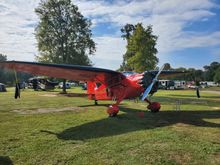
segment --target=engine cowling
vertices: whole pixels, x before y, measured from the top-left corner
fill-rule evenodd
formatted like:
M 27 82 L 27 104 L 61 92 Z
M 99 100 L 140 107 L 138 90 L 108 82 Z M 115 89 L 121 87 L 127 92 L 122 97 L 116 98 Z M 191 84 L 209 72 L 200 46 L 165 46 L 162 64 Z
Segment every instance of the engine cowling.
M 145 89 L 151 84 L 153 80 L 156 75 L 150 72 L 147 71 L 143 73 L 143 76 L 138 83 Z M 151 91 L 150 92 L 151 96 L 152 95 L 156 92 L 157 92 L 159 85 L 159 81 L 157 81 L 153 86 Z

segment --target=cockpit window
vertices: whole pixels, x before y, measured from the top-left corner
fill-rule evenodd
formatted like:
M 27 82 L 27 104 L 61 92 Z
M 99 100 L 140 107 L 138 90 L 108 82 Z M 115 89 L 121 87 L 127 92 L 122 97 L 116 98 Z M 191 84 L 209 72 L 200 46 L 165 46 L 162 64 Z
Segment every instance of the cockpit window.
M 126 76 L 132 75 L 137 73 L 135 72 L 129 71 L 125 71 L 121 73 Z
M 102 84 L 97 82 L 96 85 L 96 86 L 98 89 L 101 85 Z

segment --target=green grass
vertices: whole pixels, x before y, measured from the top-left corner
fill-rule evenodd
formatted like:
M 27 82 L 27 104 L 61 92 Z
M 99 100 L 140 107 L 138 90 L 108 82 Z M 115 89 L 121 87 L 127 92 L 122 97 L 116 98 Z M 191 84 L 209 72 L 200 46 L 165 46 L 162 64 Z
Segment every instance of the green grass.
M 113 101 L 100 101 L 98 106 L 93 106 L 94 102 L 89 100 L 84 96 L 73 95 L 72 97 L 58 95 L 59 90 L 52 92 L 34 92 L 31 90 L 22 91 L 21 98 L 17 100 L 13 99 L 14 89 L 10 88 L 8 92 L 4 93 L 0 93 L 0 164 L 97 164 L 200 164 L 220 164 L 220 94 L 215 93 L 201 92 L 201 99 L 196 98 L 196 94 L 194 90 L 164 91 L 159 91 L 152 99 L 152 101 L 160 101 L 162 106 L 161 111 L 155 114 L 146 111 L 146 103 L 141 102 L 137 103 L 133 101 L 124 100 L 120 106 L 120 112 L 116 118 L 108 118 L 105 107 Z M 76 93 L 86 93 L 79 88 L 75 88 L 68 91 Z M 176 102 L 180 102 L 180 110 L 176 110 Z
M 204 88 L 201 90 L 207 90 L 220 91 L 220 86 L 216 87 L 212 87 Z

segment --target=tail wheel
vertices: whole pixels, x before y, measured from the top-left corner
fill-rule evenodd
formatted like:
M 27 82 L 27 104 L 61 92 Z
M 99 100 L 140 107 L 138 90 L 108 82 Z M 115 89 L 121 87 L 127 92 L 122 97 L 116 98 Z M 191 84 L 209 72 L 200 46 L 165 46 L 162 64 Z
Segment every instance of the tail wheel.
M 118 111 L 119 113 L 119 109 L 118 105 L 114 104 L 112 105 L 110 105 L 107 110 L 107 112 L 109 115 L 109 117 L 113 117 L 117 116 Z
M 160 103 L 158 102 L 153 102 L 151 103 L 146 107 L 153 113 L 159 112 L 159 111 L 161 107 Z

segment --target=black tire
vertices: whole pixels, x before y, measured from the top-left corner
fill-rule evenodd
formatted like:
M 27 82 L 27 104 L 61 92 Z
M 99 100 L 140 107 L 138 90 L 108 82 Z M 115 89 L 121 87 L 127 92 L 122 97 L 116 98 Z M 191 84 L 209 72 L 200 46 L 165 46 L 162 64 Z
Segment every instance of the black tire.
M 159 109 L 151 109 L 150 112 L 153 113 L 158 113 L 159 111 Z
M 117 113 L 112 113 L 114 114 L 110 114 L 109 117 L 116 117 L 117 115 Z

